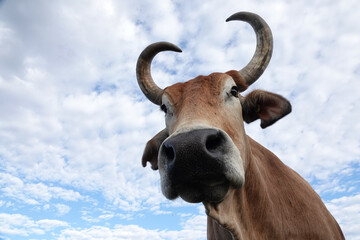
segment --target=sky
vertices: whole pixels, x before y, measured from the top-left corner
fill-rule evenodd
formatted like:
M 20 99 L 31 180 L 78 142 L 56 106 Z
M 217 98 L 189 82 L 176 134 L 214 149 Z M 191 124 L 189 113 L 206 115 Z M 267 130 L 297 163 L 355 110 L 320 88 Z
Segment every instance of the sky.
M 202 204 L 189 204 L 180 199 L 169 201 L 161 194 L 159 172 L 141 166 L 141 158 L 146 142 L 165 126 L 163 113 L 143 96 L 137 84 L 135 70 L 137 58 L 146 45 L 159 41 L 170 41 L 183 49 L 182 53 L 160 53 L 152 65 L 153 77 L 161 87 L 191 79 L 197 76 L 243 68 L 255 51 L 255 35 L 248 23 L 238 22 L 225 23 L 225 19 L 237 11 L 250 11 L 258 14 L 266 20 L 272 30 L 274 41 L 273 57 L 263 76 L 244 93 L 259 89 L 277 93 L 289 99 L 292 105 L 292 113 L 267 129 L 261 129 L 259 121 L 246 125 L 247 134 L 273 152 L 286 164 L 303 176 L 314 188 L 339 223 L 347 239 L 360 239 L 360 49 L 359 0 L 313 0 L 292 1 L 282 0 L 211 0 L 207 1 L 157 0 L 50 1 L 0 0 L 0 239 L 57 239 L 61 240 L 134 239 L 189 239 L 206 240 L 206 215 Z

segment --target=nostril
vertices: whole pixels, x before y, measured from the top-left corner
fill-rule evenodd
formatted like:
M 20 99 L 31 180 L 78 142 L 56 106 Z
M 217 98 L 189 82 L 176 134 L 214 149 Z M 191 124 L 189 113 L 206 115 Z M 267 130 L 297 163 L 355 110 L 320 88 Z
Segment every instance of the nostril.
M 223 139 L 222 135 L 218 132 L 218 133 L 207 136 L 209 137 L 206 140 L 206 149 L 211 152 L 213 152 L 217 150 L 222 144 L 223 143 Z
M 168 143 L 165 143 L 163 147 L 164 151 L 164 153 L 168 162 L 172 162 L 175 158 L 175 153 L 174 149 L 172 145 Z

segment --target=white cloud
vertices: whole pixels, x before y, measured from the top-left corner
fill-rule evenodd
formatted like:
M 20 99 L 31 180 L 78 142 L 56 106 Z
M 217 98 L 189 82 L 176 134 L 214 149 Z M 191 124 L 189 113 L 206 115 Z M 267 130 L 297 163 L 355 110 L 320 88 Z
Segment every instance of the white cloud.
M 358 220 L 360 217 L 360 194 L 348 197 L 343 197 L 326 202 L 326 205 L 330 211 L 334 214 L 335 217 L 339 222 L 345 235 L 346 239 L 360 239 L 359 231 L 360 225 Z
M 104 215 L 100 215 L 99 218 L 103 220 L 107 220 L 113 218 L 114 216 L 114 214 L 102 214 Z
M 62 221 L 56 220 L 43 219 L 43 220 L 36 221 L 36 224 L 41 228 L 47 231 L 51 231 L 52 229 L 60 227 L 64 227 L 68 226 L 68 224 Z
M 48 186 L 43 183 L 24 183 L 23 180 L 10 174 L 0 173 L 0 190 L 4 196 L 10 197 L 17 200 L 22 201 L 28 204 L 35 205 L 39 204 L 39 201 L 44 202 L 48 202 L 52 199 L 59 199 L 67 201 L 77 201 L 83 197 L 79 193 L 69 189 L 65 189 L 60 187 L 56 187 Z
M 68 211 L 69 213 L 71 209 L 68 205 L 62 204 L 57 204 L 53 205 L 55 206 L 58 212 L 58 216 L 59 214 L 60 216 L 68 213 Z
M 7 234 L 14 235 L 29 236 L 30 234 L 43 235 L 47 231 L 51 231 L 55 229 L 68 226 L 69 225 L 65 222 L 57 220 L 44 219 L 37 221 L 35 221 L 28 217 L 24 215 L 18 214 L 8 214 L 0 213 L 0 234 Z
M 69 240 L 74 239 L 79 240 L 84 239 L 89 240 L 102 239 L 104 240 L 109 239 L 113 240 L 120 239 L 124 240 L 127 239 L 157 239 L 161 240 L 165 239 L 174 240 L 183 240 L 192 239 L 196 240 L 205 239 L 206 233 L 206 221 L 205 216 L 196 216 L 189 219 L 184 225 L 183 229 L 179 231 L 153 230 L 145 229 L 135 225 L 117 225 L 113 228 L 102 226 L 92 226 L 91 228 L 83 229 L 71 229 L 71 228 L 63 230 L 60 235 L 59 240 Z
M 58 240 L 69 240 L 73 239 L 80 240 L 84 239 L 89 240 L 102 239 L 106 240 L 107 239 L 160 239 L 159 234 L 156 230 L 146 230 L 135 225 L 129 226 L 123 226 L 119 225 L 112 229 L 107 227 L 99 226 L 95 226 L 88 229 L 81 230 L 71 229 L 64 230 Z

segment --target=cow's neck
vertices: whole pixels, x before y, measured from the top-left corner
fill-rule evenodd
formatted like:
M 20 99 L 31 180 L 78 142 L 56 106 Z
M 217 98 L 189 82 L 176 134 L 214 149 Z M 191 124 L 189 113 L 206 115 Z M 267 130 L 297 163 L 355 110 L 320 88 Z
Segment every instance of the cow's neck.
M 245 183 L 242 188 L 236 190 L 231 188 L 224 200 L 218 204 L 204 203 L 208 217 L 208 229 L 214 232 L 209 239 L 236 239 L 240 240 L 255 239 L 288 239 L 296 236 L 300 239 L 344 239 L 343 235 L 339 226 L 335 220 L 326 208 L 320 198 L 306 181 L 302 177 L 282 163 L 275 155 L 250 138 L 248 138 L 249 149 L 251 152 L 248 156 L 245 171 Z M 221 234 L 225 230 L 221 230 L 219 224 L 224 228 L 231 232 L 233 237 L 229 234 Z
M 276 161 L 271 163 L 274 168 L 286 167 L 280 160 L 269 151 L 257 143 L 253 140 L 249 138 L 249 148 L 245 177 L 245 185 L 240 189 L 230 189 L 224 201 L 219 204 L 214 204 L 204 203 L 207 213 L 210 218 L 208 221 L 216 227 L 221 228 L 218 224 L 231 231 L 233 237 L 227 236 L 230 239 L 257 239 L 262 237 L 258 233 L 264 234 L 268 236 L 272 235 L 276 236 L 276 232 L 279 228 L 274 218 L 276 218 L 273 205 L 272 198 L 269 193 L 269 187 L 273 183 L 269 183 L 268 176 L 263 177 L 264 173 L 270 173 L 269 168 L 269 161 Z M 272 159 L 263 159 L 268 156 Z

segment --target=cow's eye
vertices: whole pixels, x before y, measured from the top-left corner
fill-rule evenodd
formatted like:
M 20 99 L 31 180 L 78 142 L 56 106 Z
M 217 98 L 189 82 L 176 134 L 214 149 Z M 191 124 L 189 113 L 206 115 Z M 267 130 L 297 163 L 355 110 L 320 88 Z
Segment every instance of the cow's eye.
M 238 87 L 237 86 L 233 86 L 231 89 L 230 93 L 235 97 L 238 97 Z
M 162 111 L 166 114 L 167 112 L 167 108 L 165 104 L 162 104 L 160 107 Z

